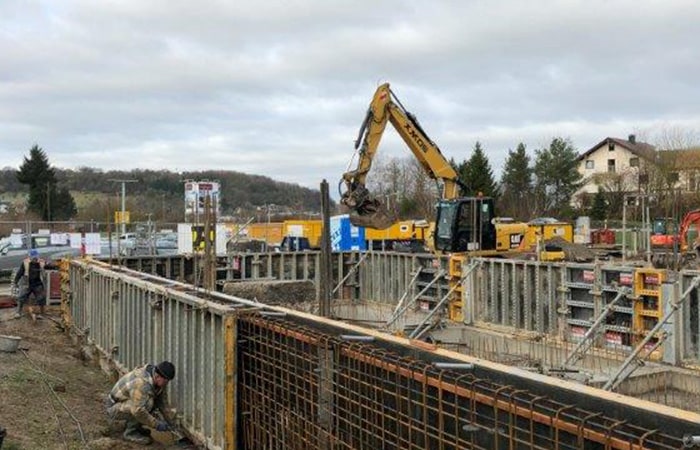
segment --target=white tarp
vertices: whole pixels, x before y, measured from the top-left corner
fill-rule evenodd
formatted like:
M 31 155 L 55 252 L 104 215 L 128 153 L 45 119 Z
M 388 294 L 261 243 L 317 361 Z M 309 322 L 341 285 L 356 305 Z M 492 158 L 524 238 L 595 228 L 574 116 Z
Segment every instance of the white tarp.
M 11 244 L 13 248 L 21 248 L 23 247 L 23 243 L 22 234 L 13 232 L 9 237 Z
M 97 255 L 101 253 L 101 239 L 99 233 L 85 233 L 85 253 L 92 255 Z
M 50 244 L 53 245 L 67 245 L 69 237 L 68 233 L 51 233 L 50 236 Z
M 82 246 L 82 237 L 80 233 L 70 233 L 69 235 L 70 247 L 73 248 L 80 249 Z

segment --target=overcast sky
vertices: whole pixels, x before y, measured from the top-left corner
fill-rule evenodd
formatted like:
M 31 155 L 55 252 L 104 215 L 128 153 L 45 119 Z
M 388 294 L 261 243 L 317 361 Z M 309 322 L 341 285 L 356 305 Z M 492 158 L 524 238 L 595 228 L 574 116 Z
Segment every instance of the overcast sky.
M 700 21 L 700 2 L 694 0 L 622 1 L 560 1 L 514 0 L 464 1 L 201 0 L 0 0 L 0 167 L 18 167 L 34 143 L 44 148 L 54 166 L 66 168 L 202 170 L 223 169 L 262 175 L 316 189 L 324 177 L 334 186 L 354 154 L 353 142 L 377 84 L 386 81 L 448 158 L 468 159 L 475 142 L 480 140 L 498 175 L 508 151 L 522 140 L 533 153 L 556 136 L 569 137 L 580 152 L 608 136 L 625 138 L 634 131 L 651 135 L 663 128 L 700 129 L 700 49 L 697 32 Z M 409 157 L 410 152 L 389 128 L 378 152 L 383 157 Z

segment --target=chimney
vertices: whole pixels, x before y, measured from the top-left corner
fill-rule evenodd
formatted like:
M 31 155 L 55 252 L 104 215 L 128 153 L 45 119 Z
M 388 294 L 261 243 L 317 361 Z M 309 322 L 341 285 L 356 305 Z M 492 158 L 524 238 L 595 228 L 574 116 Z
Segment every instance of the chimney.
M 636 136 L 634 134 L 630 134 L 628 137 L 628 141 L 632 144 L 636 144 Z

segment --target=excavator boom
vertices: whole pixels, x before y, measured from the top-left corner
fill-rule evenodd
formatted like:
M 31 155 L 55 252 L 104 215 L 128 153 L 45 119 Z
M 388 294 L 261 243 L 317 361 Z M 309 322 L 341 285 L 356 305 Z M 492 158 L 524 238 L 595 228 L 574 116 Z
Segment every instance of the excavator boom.
M 415 117 L 403 107 L 386 83 L 378 87 L 370 104 L 355 144 L 359 157 L 357 166 L 354 170 L 346 172 L 342 177 L 346 190 L 341 196 L 341 202 L 350 209 L 351 222 L 356 225 L 379 229 L 387 228 L 397 220 L 376 197 L 372 196 L 366 186 L 366 179 L 387 124 L 391 123 L 430 177 L 442 182 L 442 199 L 453 199 L 459 197 L 460 185 L 456 171 L 445 158 L 437 146 L 426 134 Z

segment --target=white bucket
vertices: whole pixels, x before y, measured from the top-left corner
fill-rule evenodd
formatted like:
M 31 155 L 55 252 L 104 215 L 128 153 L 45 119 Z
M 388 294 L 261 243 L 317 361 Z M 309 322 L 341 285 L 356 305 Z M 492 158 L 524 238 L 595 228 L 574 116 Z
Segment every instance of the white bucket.
M 0 351 L 5 352 L 17 352 L 19 344 L 22 338 L 17 336 L 0 335 Z

